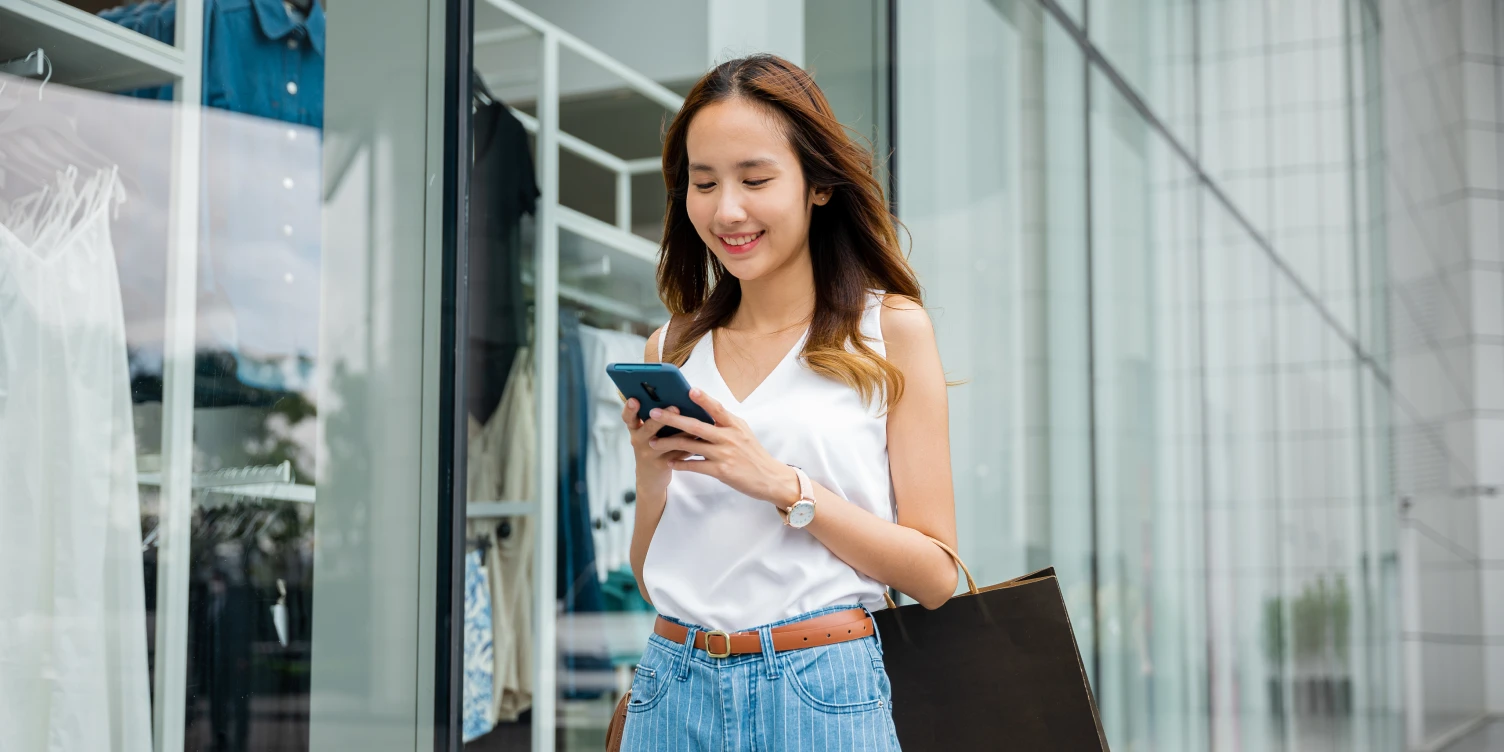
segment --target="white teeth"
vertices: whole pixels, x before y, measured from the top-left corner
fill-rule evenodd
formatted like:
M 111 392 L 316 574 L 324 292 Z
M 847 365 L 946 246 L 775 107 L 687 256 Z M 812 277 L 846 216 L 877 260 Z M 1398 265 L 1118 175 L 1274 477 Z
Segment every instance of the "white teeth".
M 757 233 L 757 234 L 732 238 L 728 237 L 723 237 L 724 242 L 728 245 L 733 246 L 742 246 L 755 240 L 763 233 Z

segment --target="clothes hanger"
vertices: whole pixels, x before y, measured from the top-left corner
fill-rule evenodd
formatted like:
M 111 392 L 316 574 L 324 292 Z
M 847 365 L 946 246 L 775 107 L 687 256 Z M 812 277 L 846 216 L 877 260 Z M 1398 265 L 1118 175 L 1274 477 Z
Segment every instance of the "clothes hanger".
M 95 171 L 116 167 L 115 161 L 97 151 L 80 138 L 75 125 L 58 108 L 24 104 L 19 100 L 8 109 L 10 114 L 0 121 L 0 144 L 13 143 L 24 136 L 32 139 L 32 148 L 19 150 L 15 153 L 29 155 L 33 164 L 44 155 L 55 157 L 56 163 L 50 166 L 55 172 L 59 165 L 72 165 Z M 45 101 L 44 91 L 53 74 L 51 59 L 43 55 L 46 73 L 36 92 L 38 102 Z M 140 186 L 128 176 L 122 176 L 123 183 L 134 193 Z M 50 174 L 43 180 L 44 184 L 52 178 Z
M 484 79 L 477 69 L 472 68 L 472 91 L 473 97 L 488 106 L 498 104 L 500 100 L 493 94 L 484 81 Z

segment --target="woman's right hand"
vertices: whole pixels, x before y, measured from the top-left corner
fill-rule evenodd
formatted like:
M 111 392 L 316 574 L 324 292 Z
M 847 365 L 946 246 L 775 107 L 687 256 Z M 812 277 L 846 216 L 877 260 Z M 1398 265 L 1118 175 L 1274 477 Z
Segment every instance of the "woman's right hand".
M 645 421 L 638 419 L 639 402 L 635 398 L 627 400 L 621 417 L 630 433 L 636 461 L 637 492 L 640 497 L 646 494 L 656 497 L 665 494 L 673 473 L 669 462 L 687 459 L 692 455 L 686 451 L 655 449 L 647 444 L 664 426 L 662 422 L 651 418 Z M 670 413 L 679 414 L 679 409 L 669 406 Z

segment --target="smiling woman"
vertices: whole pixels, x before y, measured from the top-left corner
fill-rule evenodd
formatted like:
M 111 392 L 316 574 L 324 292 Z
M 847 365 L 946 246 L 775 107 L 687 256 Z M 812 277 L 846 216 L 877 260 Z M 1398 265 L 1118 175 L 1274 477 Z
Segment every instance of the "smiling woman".
M 658 275 L 660 291 L 673 316 L 647 345 L 644 357 L 678 364 L 713 424 L 662 408 L 640 421 L 635 399 L 622 411 L 636 451 L 638 507 L 630 558 L 641 588 L 661 614 L 627 703 L 622 749 L 660 749 L 672 739 L 696 749 L 787 748 L 787 734 L 829 750 L 898 749 L 889 709 L 891 695 L 870 610 L 881 609 L 886 587 L 897 587 L 933 609 L 956 588 L 955 566 L 928 538 L 955 542 L 944 377 L 916 277 L 902 255 L 870 154 L 849 139 L 817 86 L 803 70 L 777 57 L 761 55 L 723 63 L 696 84 L 666 135 L 663 162 L 670 199 Z M 702 718 L 738 719 L 729 725 L 699 723 Z M 683 432 L 658 439 L 664 425 Z M 793 682 L 759 681 L 787 674 Z

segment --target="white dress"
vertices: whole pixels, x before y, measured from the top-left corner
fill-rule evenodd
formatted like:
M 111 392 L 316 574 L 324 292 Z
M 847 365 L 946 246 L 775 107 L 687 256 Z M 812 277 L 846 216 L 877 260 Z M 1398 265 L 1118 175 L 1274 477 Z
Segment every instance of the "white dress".
M 0 225 L 0 507 L 0 670 L 0 749 L 34 752 L 149 752 L 151 735 L 140 518 L 122 306 L 109 228 L 109 209 L 120 195 L 115 173 L 100 173 L 76 193 L 77 202 L 42 221 L 26 240 Z
M 652 602 L 661 613 L 710 629 L 746 630 L 829 606 L 846 605 L 883 609 L 884 586 L 841 560 L 807 531 L 787 527 L 773 504 L 746 496 L 708 475 L 675 471 L 668 487 L 666 506 L 646 556 L 643 576 Z M 880 404 L 865 405 L 854 388 L 811 371 L 799 357 L 807 332 L 758 387 L 741 401 L 734 398 L 715 365 L 713 336 L 702 337 L 681 369 L 691 385 L 699 387 L 749 424 L 762 446 L 778 461 L 802 467 L 814 482 L 883 520 L 896 520 L 890 477 L 885 415 Z M 873 292 L 861 321 L 861 333 L 878 355 L 886 355 L 881 329 L 881 293 Z

